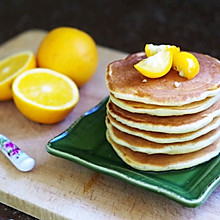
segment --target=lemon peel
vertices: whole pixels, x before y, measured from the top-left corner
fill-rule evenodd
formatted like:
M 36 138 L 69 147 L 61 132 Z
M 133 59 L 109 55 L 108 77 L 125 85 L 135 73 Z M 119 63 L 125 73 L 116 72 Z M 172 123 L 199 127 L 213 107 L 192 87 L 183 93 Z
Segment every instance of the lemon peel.
M 69 77 L 80 87 L 87 83 L 92 77 L 95 73 L 98 63 L 98 52 L 96 44 L 93 38 L 87 33 L 81 30 L 71 27 L 58 27 L 51 30 L 44 38 L 39 46 L 37 54 L 37 58 L 38 66 L 42 68 L 48 68 L 66 75 Z

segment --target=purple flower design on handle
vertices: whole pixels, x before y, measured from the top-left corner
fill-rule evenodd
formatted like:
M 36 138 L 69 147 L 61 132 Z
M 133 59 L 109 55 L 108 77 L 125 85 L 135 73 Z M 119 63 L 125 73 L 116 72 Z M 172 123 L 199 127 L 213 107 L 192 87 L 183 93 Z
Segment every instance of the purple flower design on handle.
M 20 149 L 16 148 L 12 150 L 12 155 L 19 154 L 19 150 Z
M 16 147 L 12 142 L 7 142 L 4 144 L 6 148 L 8 148 L 12 149 Z
M 9 160 L 17 169 L 23 172 L 25 172 L 29 171 L 33 168 L 35 164 L 35 160 L 29 156 L 24 152 L 20 149 L 12 142 L 6 137 L 4 135 L 0 134 L 0 150 Z
M 11 142 L 8 142 L 4 143 L 4 146 L 8 154 L 8 156 L 11 156 L 16 155 L 16 158 L 19 158 L 20 149 L 14 144 Z

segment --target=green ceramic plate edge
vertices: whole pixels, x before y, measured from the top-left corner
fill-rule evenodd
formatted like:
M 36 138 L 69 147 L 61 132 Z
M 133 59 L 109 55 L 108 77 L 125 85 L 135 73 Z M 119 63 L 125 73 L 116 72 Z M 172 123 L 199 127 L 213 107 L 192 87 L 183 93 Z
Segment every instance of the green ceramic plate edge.
M 47 152 L 52 155 L 72 161 L 82 165 L 86 167 L 108 175 L 116 177 L 136 186 L 149 190 L 164 196 L 173 200 L 185 206 L 190 207 L 196 207 L 202 204 L 220 183 L 220 169 L 218 168 L 220 165 L 220 160 L 218 160 L 209 174 L 216 168 L 219 170 L 218 174 L 215 174 L 206 186 L 201 192 L 200 196 L 196 198 L 190 199 L 183 196 L 179 194 L 160 186 L 155 185 L 150 183 L 139 180 L 116 170 L 95 163 L 79 157 L 73 154 L 70 154 L 53 148 L 53 143 L 65 138 L 68 133 L 73 131 L 73 130 L 77 124 L 81 123 L 81 121 L 86 119 L 86 117 L 98 111 L 102 108 L 105 108 L 105 106 L 109 97 L 106 97 L 97 105 L 91 109 L 74 122 L 70 127 L 63 132 L 52 139 L 47 143 L 46 148 Z M 133 173 L 134 172 L 139 173 L 139 171 L 135 171 L 131 169 Z M 141 176 L 144 174 L 140 172 Z M 146 174 L 147 176 L 147 171 Z

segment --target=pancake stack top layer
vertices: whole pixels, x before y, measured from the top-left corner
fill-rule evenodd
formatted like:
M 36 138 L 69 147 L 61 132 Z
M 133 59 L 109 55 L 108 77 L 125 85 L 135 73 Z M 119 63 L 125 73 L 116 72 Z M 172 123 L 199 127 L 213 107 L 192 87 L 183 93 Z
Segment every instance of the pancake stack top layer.
M 106 76 L 106 80 L 107 86 L 110 92 L 110 99 L 107 105 L 107 117 L 106 121 L 107 129 L 107 139 L 120 157 L 128 164 L 133 167 L 140 170 L 146 170 L 161 171 L 175 169 L 181 169 L 194 166 L 209 160 L 219 154 L 220 150 L 220 131 L 219 127 L 220 123 L 220 87 L 220 62 L 216 59 L 206 55 L 195 53 L 192 54 L 198 59 L 200 66 L 200 71 L 193 79 L 189 80 L 180 76 L 175 70 L 171 69 L 168 74 L 160 78 L 152 79 L 145 77 L 134 68 L 134 65 L 145 58 L 145 54 L 141 52 L 129 56 L 125 59 L 116 61 L 108 65 Z
M 213 96 L 220 92 L 219 90 L 220 80 L 220 64 L 218 60 L 209 56 L 197 53 L 193 53 L 199 61 L 200 67 L 200 71 L 198 75 L 191 80 L 181 77 L 175 70 L 171 69 L 170 72 L 163 77 L 154 79 L 147 78 L 138 72 L 133 66 L 134 64 L 147 57 L 141 52 L 129 56 L 124 60 L 115 61 L 108 66 L 106 78 L 108 88 L 115 97 L 126 100 L 137 101 L 142 103 L 166 106 L 180 106 L 204 99 L 207 97 Z M 179 87 L 175 87 L 176 83 L 180 83 Z

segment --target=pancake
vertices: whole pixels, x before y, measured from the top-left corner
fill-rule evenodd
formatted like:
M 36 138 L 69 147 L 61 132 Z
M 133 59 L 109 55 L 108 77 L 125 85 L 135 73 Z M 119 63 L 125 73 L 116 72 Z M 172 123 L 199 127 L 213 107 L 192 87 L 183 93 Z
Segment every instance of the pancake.
M 172 116 L 179 115 L 192 114 L 200 112 L 208 108 L 214 104 L 219 98 L 220 96 L 219 94 L 213 97 L 210 97 L 200 101 L 180 106 L 163 106 L 147 104 L 144 103 L 131 101 L 119 99 L 114 97 L 111 93 L 110 98 L 111 100 L 114 104 L 123 109 L 134 113 L 140 113 L 152 115 L 161 116 Z
M 200 71 L 193 79 L 189 80 L 183 77 L 179 76 L 178 72 L 171 68 L 168 74 L 162 77 L 154 79 L 147 78 L 137 71 L 134 67 L 134 65 L 146 57 L 144 52 L 129 55 L 126 59 L 115 61 L 108 65 L 106 76 L 106 83 L 109 90 L 116 98 L 156 105 L 165 106 L 182 106 L 193 102 L 197 102 L 216 95 L 220 93 L 220 63 L 217 59 L 204 54 L 192 53 L 198 60 L 200 65 Z M 176 83 L 178 83 L 179 87 L 175 87 Z
M 217 117 L 213 119 L 213 121 L 204 127 L 196 131 L 186 133 L 176 134 L 171 134 L 159 132 L 146 131 L 131 127 L 121 123 L 114 118 L 109 114 L 107 114 L 107 116 L 111 124 L 119 130 L 128 134 L 134 135 L 153 142 L 158 143 L 168 143 L 183 142 L 192 140 L 209 132 L 219 127 L 220 125 L 220 117 Z
M 126 163 L 132 167 L 139 170 L 146 171 L 160 171 L 177 170 L 192 167 L 202 163 L 206 162 L 220 154 L 220 141 L 219 139 L 214 143 L 209 146 L 198 151 L 192 152 L 193 153 L 175 155 L 157 154 L 150 155 L 145 153 L 135 152 L 126 147 L 116 144 L 110 137 L 107 132 L 106 136 L 109 142 L 120 158 Z
M 161 116 L 153 116 L 146 114 L 132 113 L 124 110 L 114 105 L 110 100 L 107 104 L 107 110 L 110 115 L 118 121 L 130 127 L 136 128 L 147 131 L 159 132 L 173 134 L 186 133 L 198 130 L 204 127 L 210 123 L 214 118 L 220 116 L 220 99 L 216 103 L 206 110 L 192 115 L 174 116 L 165 117 Z
M 106 83 L 110 93 L 110 99 L 106 106 L 107 108 L 106 124 L 107 128 L 106 135 L 107 139 L 121 159 L 135 169 L 147 171 L 162 171 L 183 169 L 195 166 L 204 162 L 208 161 L 220 153 L 220 62 L 216 59 L 204 54 L 192 53 L 198 60 L 200 67 L 199 73 L 192 79 L 189 80 L 179 75 L 179 73 L 172 68 L 165 76 L 159 78 L 151 79 L 144 76 L 134 68 L 134 64 L 146 58 L 145 53 L 141 52 L 127 56 L 127 58 L 110 63 L 107 68 L 106 75 Z
M 169 143 L 170 144 L 158 143 L 152 142 L 142 138 L 129 134 L 123 132 L 119 130 L 110 124 L 109 120 L 107 120 L 106 123 L 108 130 L 109 135 L 114 142 L 120 145 L 130 148 L 131 150 L 149 154 L 157 154 L 161 153 L 166 154 L 182 154 L 197 151 L 208 146 L 216 141 L 220 136 L 220 128 L 218 128 L 193 140 L 185 142 Z

